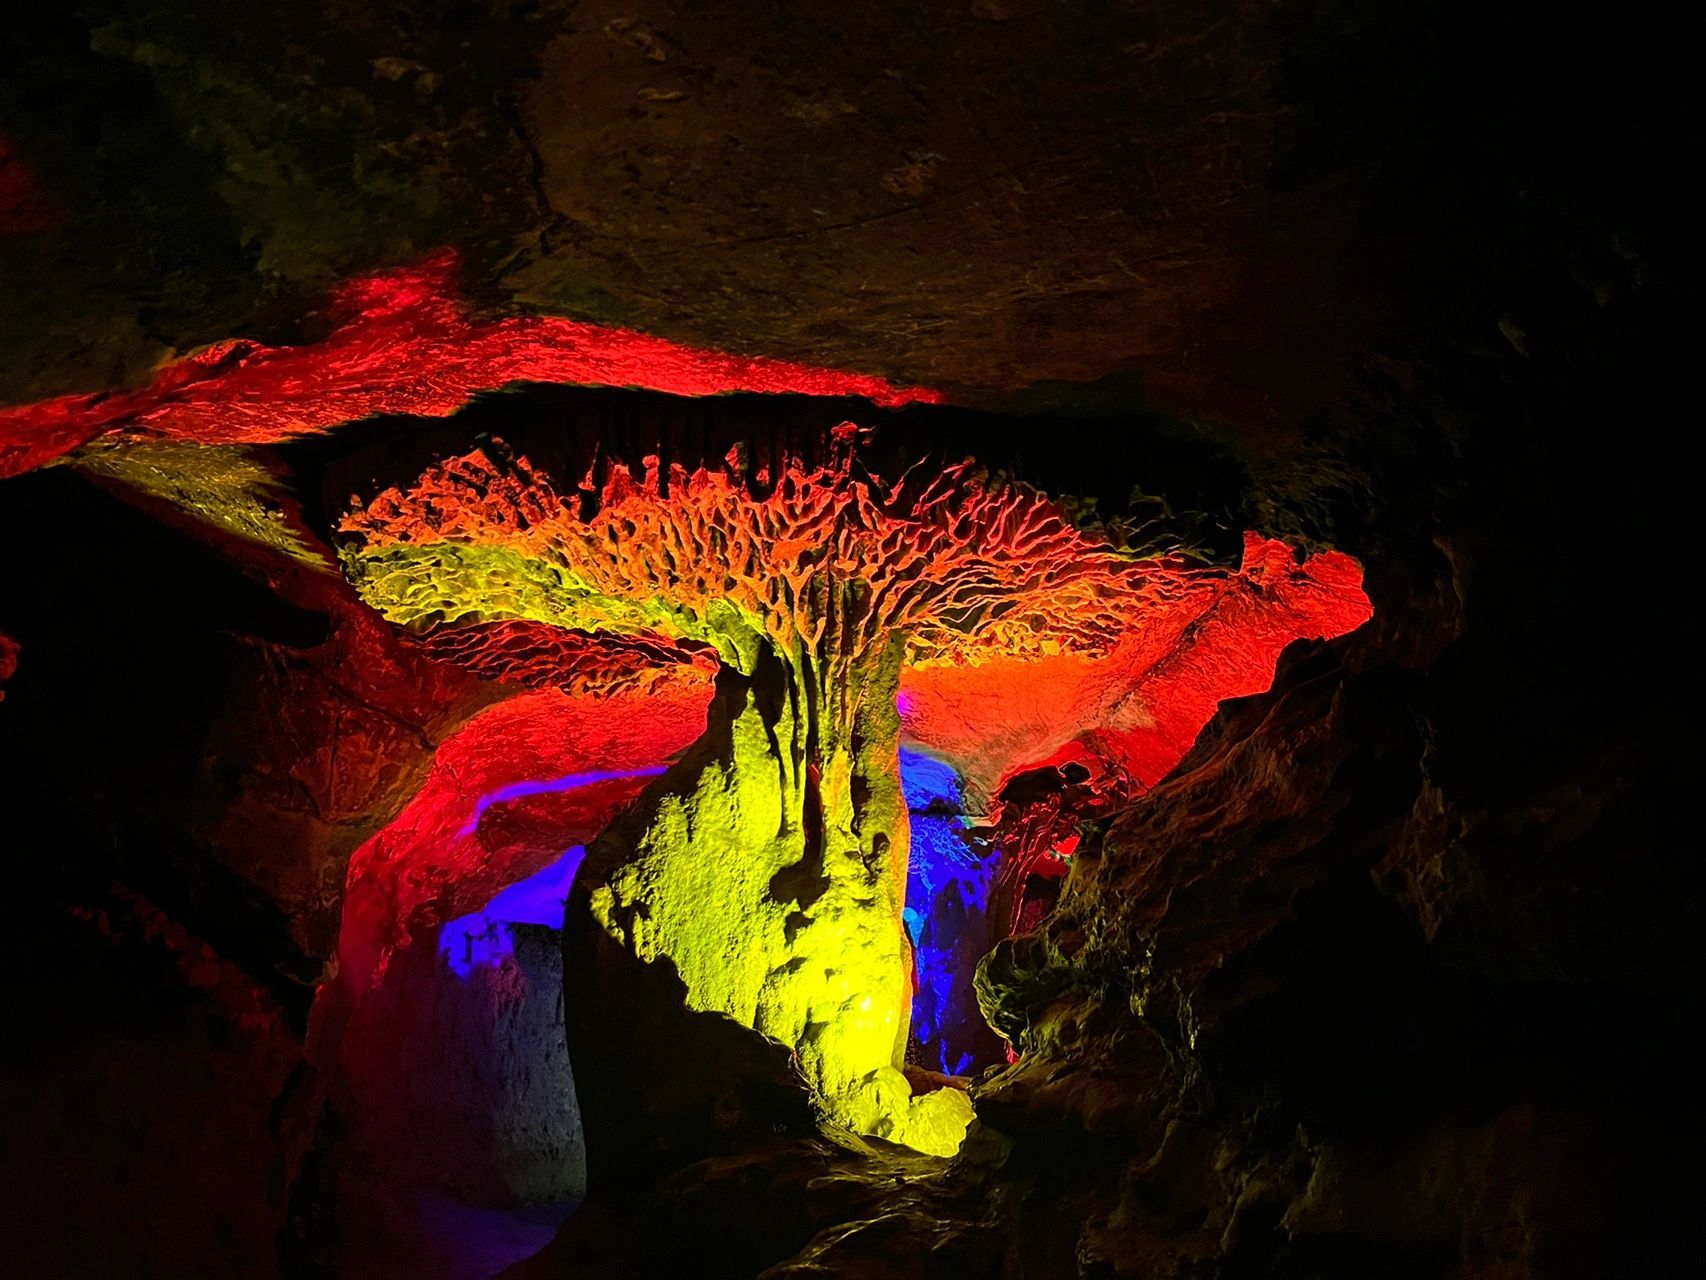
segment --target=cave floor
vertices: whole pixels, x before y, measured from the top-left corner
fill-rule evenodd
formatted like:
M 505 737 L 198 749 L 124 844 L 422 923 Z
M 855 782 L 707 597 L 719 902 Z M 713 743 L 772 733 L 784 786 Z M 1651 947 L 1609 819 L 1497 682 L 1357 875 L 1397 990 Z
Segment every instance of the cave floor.
M 402 1199 L 374 1196 L 362 1206 L 358 1225 L 345 1224 L 342 1234 L 338 1273 L 347 1280 L 486 1280 L 543 1250 L 579 1204 L 578 1200 L 509 1210 L 479 1209 L 443 1192 L 421 1191 Z

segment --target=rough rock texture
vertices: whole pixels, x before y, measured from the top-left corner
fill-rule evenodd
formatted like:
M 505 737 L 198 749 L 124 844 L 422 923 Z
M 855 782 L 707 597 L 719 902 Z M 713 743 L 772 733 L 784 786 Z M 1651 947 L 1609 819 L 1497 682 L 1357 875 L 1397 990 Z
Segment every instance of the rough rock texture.
M 1563 517 L 1582 492 L 1627 480 L 1616 465 L 1586 465 L 1561 443 L 1513 434 L 1453 457 L 1459 487 L 1436 506 L 1429 543 L 1402 534 L 1416 510 L 1394 499 L 1366 530 L 1382 554 L 1374 627 L 1326 652 L 1296 655 L 1271 694 L 1228 709 L 1180 770 L 1080 854 L 1057 913 L 1041 933 L 999 946 L 979 976 L 987 1013 L 1027 1050 L 1022 1061 L 978 1090 L 980 1118 L 1025 1146 L 1071 1128 L 1110 1153 L 1076 1245 L 1079 1268 L 1170 1276 L 1213 1261 L 1225 1273 L 1554 1276 L 1663 1273 L 1698 1255 L 1672 1228 L 1661 1129 L 1700 1119 L 1678 1084 L 1696 1065 L 1674 1039 L 1688 939 L 1699 925 L 1699 873 L 1676 858 L 1662 810 L 1677 767 L 1662 748 L 1654 703 L 1671 667 L 1662 661 L 1612 688 L 1576 685 L 1568 707 L 1556 695 L 1563 673 L 1581 670 L 1596 641 L 1567 623 L 1574 586 L 1616 578 L 1638 594 L 1657 576 L 1590 547 L 1543 569 L 1521 555 L 1524 531 Z M 1530 404 L 1563 412 L 1587 381 L 1558 369 L 1516 378 Z M 1550 493 L 1514 488 L 1535 464 L 1550 470 Z
M 17 673 L 20 647 L 14 638 L 0 631 L 0 700 L 4 700 L 4 682 Z
M 343 1071 L 328 1103 L 342 1116 L 339 1142 L 344 1177 L 383 1186 L 392 1195 L 435 1186 L 467 1206 L 505 1208 L 578 1200 L 585 1191 L 585 1149 L 563 1027 L 560 929 L 520 924 L 512 929 L 514 952 L 497 965 L 476 965 L 464 976 L 450 969 L 431 936 L 400 954 L 344 1039 Z M 358 1200 L 339 1204 L 345 1235 L 360 1235 Z
M 1688 835 L 1696 629 L 1687 564 L 1699 296 L 1695 47 L 1651 13 L 1325 0 L 1282 6 L 968 4 L 758 11 L 666 4 L 93 4 L 32 7 L 0 50 L 0 402 L 145 385 L 161 360 L 234 337 L 279 346 L 327 337 L 319 302 L 347 280 L 459 250 L 462 293 L 492 321 L 531 307 L 725 348 L 940 385 L 981 404 L 1094 406 L 1101 417 L 979 428 L 1034 437 L 1028 463 L 1099 487 L 1117 454 L 1153 447 L 1138 393 L 1216 425 L 1249 527 L 1358 556 L 1378 612 L 1355 640 L 1293 654 L 1275 692 L 1227 710 L 1184 768 L 1083 848 L 1055 920 L 984 967 L 986 1004 L 1026 1054 L 976 1087 L 981 1121 L 953 1166 L 824 1138 L 782 1054 L 723 1019 L 686 1012 L 680 982 L 612 980 L 632 1000 L 568 1027 L 586 1108 L 592 1198 L 539 1267 L 548 1275 L 1435 1277 L 1672 1276 L 1703 1270 L 1687 1163 L 1698 1146 L 1698 867 Z M 25 1230 L 10 1260 L 27 1275 L 295 1275 L 319 1233 L 311 1078 L 295 1074 L 308 991 L 333 951 L 346 857 L 414 791 L 435 744 L 485 695 L 378 642 L 375 684 L 346 678 L 364 641 L 277 556 L 227 564 L 61 472 L 8 480 L 0 496 L 0 626 L 21 645 L 0 709 L 8 887 L 20 936 L 6 1069 L 6 1201 Z M 315 526 L 380 471 L 368 455 L 302 501 Z M 663 1140 L 624 1146 L 634 1114 L 650 1114 Z M 627 962 L 586 933 L 584 967 Z
M 1236 573 L 1192 565 L 1179 554 L 1142 553 L 1076 524 L 1038 489 L 986 478 L 967 463 L 914 467 L 889 482 L 868 468 L 859 448 L 869 429 L 840 422 L 820 446 L 832 461 L 749 470 L 739 444 L 713 469 L 691 454 L 588 470 L 573 501 L 525 458 L 492 444 L 428 469 L 411 487 L 386 489 L 342 519 L 344 570 L 365 600 L 411 632 L 448 630 L 518 621 L 621 637 L 615 666 L 661 661 L 663 672 L 684 671 L 708 647 L 721 665 L 707 736 L 591 847 L 592 905 L 607 930 L 642 961 L 671 961 L 695 1007 L 723 1013 L 792 1048 L 829 1110 L 852 1129 L 950 1155 L 968 1109 L 957 1091 L 914 1101 L 902 1071 L 912 989 L 902 917 L 909 843 L 898 769 L 901 700 L 920 740 L 939 746 L 922 711 L 942 709 L 976 775 L 998 778 L 1012 767 L 1014 744 L 1040 754 L 1091 725 L 1110 766 L 1153 780 L 1182 753 L 1220 697 L 1263 685 L 1286 639 L 1349 631 L 1369 616 L 1356 562 L 1331 552 L 1299 565 L 1285 545 L 1249 535 Z M 950 666 L 978 697 L 928 695 L 901 683 L 903 664 Z M 1015 734 L 999 695 L 1021 678 L 1040 689 L 1030 735 Z M 561 683 L 589 706 L 608 689 L 578 678 L 586 665 L 574 654 Z
M 455 289 L 456 254 L 444 250 L 422 264 L 363 277 L 340 286 L 323 306 L 332 327 L 322 340 L 273 347 L 242 339 L 218 343 L 162 365 L 147 386 L 130 393 L 56 396 L 0 411 L 0 478 L 38 468 L 87 443 L 97 451 L 116 443 L 106 435 L 139 430 L 161 453 L 176 444 L 268 445 L 381 414 L 450 415 L 480 393 L 522 382 L 644 387 L 684 396 L 706 396 L 742 391 L 865 397 L 880 405 L 941 401 L 941 394 L 925 388 L 900 388 L 871 377 L 686 347 L 646 334 L 555 317 L 515 316 L 487 320 L 473 313 Z M 184 463 L 192 473 L 207 466 L 201 459 Z
M 515 686 L 499 687 L 513 695 L 471 716 L 438 746 L 422 783 L 394 818 L 352 853 L 341 889 L 336 987 L 356 1001 L 380 977 L 393 954 L 431 936 L 435 925 L 481 907 L 507 886 L 525 879 L 559 858 L 565 848 L 591 841 L 703 727 L 709 688 L 698 682 L 659 683 L 650 689 L 602 699 L 574 699 L 555 689 L 521 692 Z
M 345 867 L 350 853 L 406 799 L 430 760 L 435 737 L 491 698 L 460 671 L 436 668 L 356 609 L 336 578 L 267 547 L 217 536 L 220 552 L 201 548 L 60 470 L 10 484 L 2 515 L 10 556 L 4 598 L 27 654 L 40 645 L 41 661 L 24 663 L 8 690 L 13 778 L 25 796 L 33 779 L 74 824 L 89 824 L 114 873 L 142 891 L 220 945 L 248 934 L 254 963 L 286 983 L 312 983 L 333 951 Z M 101 566 L 97 576 L 72 585 L 61 571 L 70 562 Z
M 9 270 L 4 327 L 33 335 L 10 349 L 0 399 L 12 402 L 139 381 L 160 357 L 225 337 L 287 337 L 312 301 L 343 280 L 453 246 L 467 254 L 476 292 L 499 314 L 525 307 L 628 325 L 717 348 L 779 355 L 984 393 L 1132 371 L 1194 410 L 1277 423 L 1342 384 L 1334 365 L 1390 307 L 1367 275 L 1393 271 L 1392 230 L 1363 219 L 1365 175 L 1316 120 L 1395 47 L 1438 39 L 1429 22 L 1331 2 L 1255 14 L 1232 5 L 1050 6 L 1018 0 L 859 11 L 822 3 L 787 12 L 551 2 L 376 11 L 332 2 L 258 12 L 209 3 L 154 8 L 101 4 L 34 15 L 32 38 L 15 42 L 4 81 L 11 164 L 58 216 L 36 216 L 5 250 L 49 269 Z M 1409 128 L 1415 107 L 1402 101 L 1381 123 Z
M 1272 692 L 1226 707 L 1180 770 L 1082 847 L 1056 914 L 1040 932 L 999 947 L 981 973 L 986 1010 L 1025 1054 L 975 1087 L 980 1125 L 950 1171 L 897 1183 L 876 1164 L 847 1161 L 867 1200 L 814 1206 L 784 1189 L 752 1211 L 754 1220 L 816 1236 L 799 1250 L 777 1240 L 767 1258 L 776 1275 L 1528 1277 L 1685 1274 L 1703 1265 L 1673 1157 L 1675 1135 L 1700 1132 L 1689 972 L 1702 901 L 1699 867 L 1673 833 L 1685 768 L 1670 731 L 1695 640 L 1690 624 L 1647 623 L 1646 602 L 1670 598 L 1678 484 L 1611 424 L 1666 419 L 1690 342 L 1676 282 L 1606 257 L 1603 223 L 1530 204 L 1508 240 L 1506 267 L 1474 289 L 1487 329 L 1450 317 L 1402 351 L 1366 363 L 1361 394 L 1310 427 L 1298 451 L 1263 458 L 1255 471 L 1269 526 L 1350 549 L 1365 561 L 1376 618 L 1353 638 L 1292 651 Z M 760 1155 L 765 1172 L 710 1159 L 660 1185 L 655 1202 L 690 1223 L 732 1185 L 763 1187 L 811 1156 Z M 1619 534 L 1591 537 L 1582 521 L 1604 511 Z M 1641 656 L 1609 660 L 1632 635 Z
M 312 1127 L 303 1086 L 300 1040 L 285 1006 L 240 967 L 123 884 L 99 882 L 98 873 L 56 902 L 34 896 L 30 918 L 20 922 L 19 983 L 0 1098 L 8 1155 L 0 1172 L 0 1193 L 5 1195 L 7 1267 L 16 1274 L 38 1276 L 113 1274 L 153 1277 L 235 1273 L 262 1278 L 286 1275 L 276 1243 Z M 21 857 L 49 857 L 29 839 L 13 848 Z M 68 853 L 99 856 L 97 851 L 78 844 Z
M 1582 546 L 1540 568 L 1526 553 L 1526 530 L 1550 527 L 1591 493 L 1627 492 L 1641 465 L 1575 455 L 1572 442 L 1521 429 L 1509 412 L 1557 423 L 1610 408 L 1578 361 L 1527 370 L 1462 363 L 1377 407 L 1399 456 L 1426 457 L 1454 430 L 1439 484 L 1328 493 L 1342 471 L 1322 467 L 1310 481 L 1370 554 L 1376 620 L 1356 637 L 1290 651 L 1272 693 L 1228 705 L 1182 767 L 1080 849 L 1057 911 L 1041 931 L 1000 945 L 979 975 L 987 1014 L 1024 1054 L 974 1087 L 980 1124 L 952 1167 L 902 1176 L 866 1156 L 774 1147 L 702 1160 L 654 1181 L 650 1207 L 673 1222 L 701 1223 L 740 1188 L 768 1252 L 712 1262 L 710 1274 L 802 1276 L 1532 1277 L 1685 1274 L 1702 1263 L 1670 1157 L 1676 1134 L 1699 1131 L 1689 952 L 1702 921 L 1699 868 L 1679 853 L 1665 808 L 1686 767 L 1666 746 L 1666 690 L 1686 652 L 1683 636 L 1653 636 L 1654 661 L 1606 683 L 1565 682 L 1590 667 L 1601 636 L 1571 622 L 1588 584 L 1616 581 L 1637 597 L 1660 588 L 1664 566 L 1631 564 L 1618 548 Z M 859 1190 L 813 1201 L 787 1180 L 812 1168 Z M 599 1274 L 595 1252 L 543 1257 L 529 1274 Z M 606 1215 L 577 1221 L 562 1248 L 585 1247 Z M 1348 436 L 1322 432 L 1322 452 L 1360 447 L 1367 424 Z M 1454 409 L 1437 390 L 1448 375 L 1475 409 Z M 620 1256 L 673 1266 L 671 1246 Z

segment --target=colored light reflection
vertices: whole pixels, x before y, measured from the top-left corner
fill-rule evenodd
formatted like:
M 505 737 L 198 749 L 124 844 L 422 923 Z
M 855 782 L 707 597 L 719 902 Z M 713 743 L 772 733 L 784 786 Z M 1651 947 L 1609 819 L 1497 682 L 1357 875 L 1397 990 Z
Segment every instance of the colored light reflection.
M 561 930 L 566 900 L 585 853 L 584 846 L 576 845 L 567 850 L 564 855 L 532 876 L 503 890 L 485 908 L 446 923 L 441 932 L 439 945 L 450 968 L 464 979 L 477 967 L 495 967 L 514 953 L 512 926 L 520 924 L 546 925 Z
M 216 444 L 269 444 L 379 415 L 447 416 L 480 393 L 523 382 L 644 388 L 688 397 L 743 392 L 865 397 L 880 406 L 942 402 L 942 394 L 927 388 L 895 385 L 880 377 L 688 347 L 651 335 L 545 315 L 484 316 L 466 305 L 457 287 L 458 257 L 444 250 L 418 264 L 350 281 L 338 290 L 322 314 L 335 322 L 324 339 L 296 346 L 271 347 L 237 337 L 164 364 L 148 387 L 63 396 L 0 409 L 0 477 L 24 473 L 110 431 L 139 426 L 152 438 Z
M 961 780 L 950 766 L 923 753 L 902 749 L 900 756 L 901 780 L 912 822 L 907 897 L 903 918 L 914 947 L 917 984 L 913 1004 L 913 1035 L 929 1068 L 959 1075 L 975 1066 L 973 1055 L 951 1041 L 951 1012 L 973 998 L 964 977 L 969 947 L 976 947 L 986 934 L 988 901 L 999 855 L 993 851 L 980 858 L 961 836 L 963 799 Z
M 600 782 L 659 776 L 666 771 L 667 765 L 623 771 L 592 771 L 575 773 L 544 781 L 522 780 L 499 788 L 481 797 L 469 822 L 458 834 L 465 837 L 474 834 L 483 815 L 491 806 L 535 795 L 564 792 Z
M 448 922 L 440 933 L 440 947 L 453 971 L 464 978 L 477 966 L 494 967 L 513 954 L 513 924 L 539 924 L 561 929 L 568 892 L 584 857 L 584 846 L 577 844 L 566 850 L 562 856 L 533 875 L 499 892 L 484 908 Z M 660 776 L 668 766 L 655 766 L 642 769 L 582 771 L 547 780 L 522 780 L 503 785 L 481 796 L 468 824 L 458 833 L 462 838 L 474 834 L 483 815 L 491 806 L 537 795 L 566 792 L 597 783 Z
M 901 778 L 911 817 L 911 853 L 904 920 L 915 949 L 918 986 L 914 1000 L 914 1033 L 926 1050 L 928 1067 L 959 1075 L 974 1066 L 972 1055 L 944 1041 L 949 1007 L 971 999 L 961 980 L 955 947 L 968 931 L 981 932 L 998 857 L 994 852 L 980 858 L 961 837 L 962 782 L 950 765 L 917 751 L 901 751 Z M 438 945 L 451 969 L 464 979 L 478 967 L 496 967 L 514 952 L 512 927 L 523 923 L 561 928 L 565 901 L 584 857 L 584 846 L 576 845 L 537 873 L 503 890 L 482 908 L 444 924 Z M 490 806 L 533 795 L 563 791 L 597 782 L 661 774 L 660 767 L 633 771 L 590 771 L 548 780 L 515 782 L 481 797 L 470 832 Z

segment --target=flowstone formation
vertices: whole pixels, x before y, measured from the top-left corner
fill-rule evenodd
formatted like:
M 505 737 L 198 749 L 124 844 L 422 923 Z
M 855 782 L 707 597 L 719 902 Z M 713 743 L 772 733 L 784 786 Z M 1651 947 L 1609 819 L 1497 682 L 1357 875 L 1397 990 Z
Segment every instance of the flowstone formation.
M 1231 575 L 1170 556 L 1124 550 L 1099 532 L 1076 527 L 1046 496 L 1022 484 L 990 481 L 971 466 L 916 466 L 890 484 L 860 462 L 858 428 L 836 428 L 822 463 L 748 467 L 736 448 L 718 469 L 610 464 L 601 483 L 592 471 L 568 502 L 526 460 L 486 447 L 431 468 L 408 492 L 391 488 L 345 518 L 344 569 L 365 600 L 436 648 L 475 663 L 518 627 L 562 628 L 572 652 L 603 642 L 618 665 L 719 664 L 706 733 L 642 797 L 636 810 L 590 845 L 580 884 L 601 929 L 633 958 L 674 967 L 692 1008 L 724 1014 L 788 1047 L 830 1118 L 853 1129 L 942 1154 L 956 1150 L 971 1112 L 965 1094 L 949 1088 L 915 1096 L 903 1071 L 913 985 L 910 945 L 902 922 L 910 830 L 898 772 L 902 667 L 975 667 L 983 661 L 1105 655 L 1133 642 L 1171 651 L 1220 600 Z

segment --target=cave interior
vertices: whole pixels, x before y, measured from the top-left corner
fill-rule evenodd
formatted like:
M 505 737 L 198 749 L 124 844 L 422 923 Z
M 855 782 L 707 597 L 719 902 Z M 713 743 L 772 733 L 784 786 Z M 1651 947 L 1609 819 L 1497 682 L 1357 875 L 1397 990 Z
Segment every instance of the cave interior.
M 1699 867 L 1680 811 L 1699 638 L 1670 550 L 1685 545 L 1699 260 L 1687 50 L 1656 18 L 1355 0 L 1103 7 L 1032 0 L 732 11 L 665 0 L 282 1 L 271 9 L 97 2 L 29 15 L 0 56 L 0 770 L 20 958 L 6 1055 L 5 1257 L 17 1276 L 1052 1280 L 1525 1280 L 1706 1275 L 1697 1203 Z

